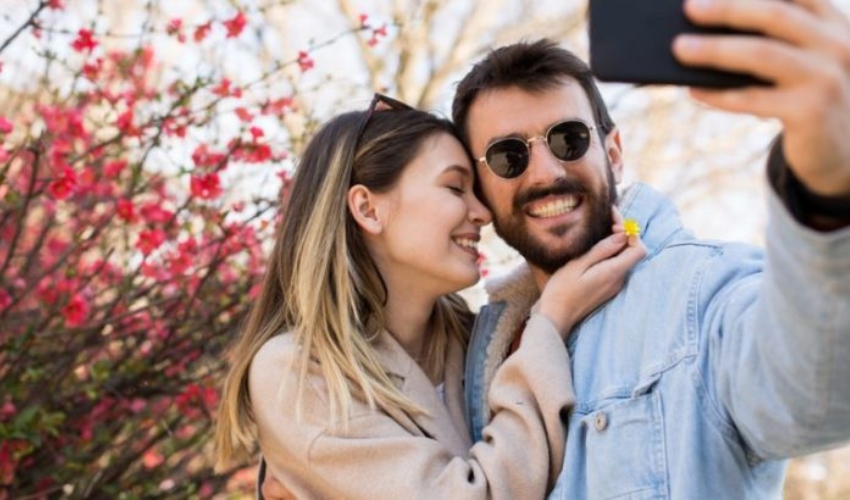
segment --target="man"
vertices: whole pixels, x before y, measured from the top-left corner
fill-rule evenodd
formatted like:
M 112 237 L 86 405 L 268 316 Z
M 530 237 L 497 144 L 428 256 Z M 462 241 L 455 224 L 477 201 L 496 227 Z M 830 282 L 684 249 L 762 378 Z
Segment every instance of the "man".
M 681 226 L 669 201 L 644 185 L 633 186 L 619 201 L 622 212 L 642 224 L 649 256 L 633 272 L 624 291 L 575 330 L 568 345 L 572 359 L 577 405 L 570 417 L 565 464 L 553 498 L 721 498 L 780 497 L 785 458 L 827 448 L 850 439 L 850 229 L 850 198 L 850 37 L 845 18 L 826 1 L 771 2 L 720 1 L 687 3 L 687 12 L 695 23 L 723 22 L 738 28 L 765 33 L 777 39 L 679 39 L 673 49 L 681 62 L 749 72 L 776 83 L 774 87 L 720 92 L 694 92 L 694 98 L 724 109 L 780 118 L 784 130 L 770 157 L 771 194 L 767 260 L 753 248 L 697 240 Z M 584 64 L 565 51 L 542 43 L 499 48 L 475 66 L 457 87 L 452 117 L 465 133 L 478 166 L 482 194 L 492 212 L 496 232 L 526 258 L 529 267 L 490 287 L 491 303 L 480 312 L 469 352 L 466 380 L 470 419 L 476 440 L 487 418 L 484 396 L 494 368 L 504 356 L 537 291 L 555 269 L 584 252 L 610 228 L 607 209 L 624 165 L 619 135 Z M 588 150 L 579 159 L 539 138 L 567 119 L 594 125 Z M 532 144 L 524 145 L 503 138 L 520 138 Z
M 770 199 L 766 254 L 747 246 L 698 240 L 681 225 L 669 200 L 645 185 L 634 185 L 617 201 L 623 213 L 641 224 L 649 255 L 634 270 L 624 290 L 576 329 L 569 340 L 577 404 L 570 417 L 564 469 L 550 498 L 780 498 L 786 458 L 837 446 L 850 438 L 850 142 L 850 31 L 845 17 L 826 0 L 764 1 L 748 0 L 688 0 L 685 13 L 697 24 L 728 26 L 766 34 L 771 38 L 681 37 L 674 43 L 674 53 L 682 63 L 750 73 L 775 83 L 773 87 L 718 91 L 691 91 L 694 98 L 722 109 L 779 118 L 784 129 L 769 158 Z M 470 345 L 465 384 L 473 437 L 478 440 L 488 417 L 484 397 L 496 366 L 504 359 L 548 276 L 565 262 L 583 253 L 611 227 L 608 208 L 617 198 L 615 187 L 624 167 L 620 137 L 583 61 L 545 41 L 499 48 L 476 65 L 458 86 L 453 107 L 453 119 L 462 128 L 477 164 L 481 193 L 492 212 L 496 232 L 524 256 L 528 264 L 498 283 L 490 283 L 491 303 L 480 312 Z

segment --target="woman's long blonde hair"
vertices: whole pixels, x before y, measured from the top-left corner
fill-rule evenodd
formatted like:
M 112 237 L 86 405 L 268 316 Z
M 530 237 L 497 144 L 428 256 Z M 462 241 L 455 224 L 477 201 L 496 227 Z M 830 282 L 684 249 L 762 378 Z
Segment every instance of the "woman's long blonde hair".
M 354 398 L 360 398 L 373 407 L 397 407 L 412 413 L 425 411 L 400 393 L 376 358 L 370 342 L 384 328 L 383 306 L 387 300 L 384 282 L 347 207 L 347 193 L 351 185 L 362 184 L 374 192 L 386 192 L 397 183 L 405 167 L 415 158 L 428 138 L 443 132 L 459 138 L 457 131 L 449 121 L 418 110 L 388 110 L 371 113 L 353 112 L 340 115 L 326 123 L 309 143 L 301 159 L 265 275 L 261 293 L 234 348 L 219 407 L 216 434 L 218 465 L 221 469 L 233 460 L 246 458 L 255 447 L 256 433 L 248 388 L 250 362 L 261 346 L 273 336 L 292 330 L 302 348 L 297 368 L 302 387 L 311 358 L 318 362 L 329 392 L 331 417 L 344 422 Z M 433 364 L 425 368 L 439 373 L 450 334 L 466 341 L 471 318 L 467 304 L 452 294 L 439 300 L 431 319 L 433 333 L 425 358 Z

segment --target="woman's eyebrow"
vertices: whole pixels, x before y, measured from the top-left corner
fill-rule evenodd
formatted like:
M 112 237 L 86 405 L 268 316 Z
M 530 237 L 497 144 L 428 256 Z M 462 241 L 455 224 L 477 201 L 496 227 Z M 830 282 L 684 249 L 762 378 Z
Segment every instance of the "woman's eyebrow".
M 443 170 L 443 174 L 455 171 L 467 177 L 472 177 L 472 172 L 469 167 L 457 164 L 452 164 L 454 165 L 450 165 Z

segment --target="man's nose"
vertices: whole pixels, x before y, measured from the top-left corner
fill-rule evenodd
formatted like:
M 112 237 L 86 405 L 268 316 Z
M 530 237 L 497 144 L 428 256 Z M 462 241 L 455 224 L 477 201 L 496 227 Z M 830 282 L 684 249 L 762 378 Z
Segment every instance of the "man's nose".
M 546 185 L 550 184 L 555 179 L 565 176 L 564 164 L 554 156 L 542 137 L 537 140 L 530 141 L 529 165 L 525 174 L 530 185 L 535 185 L 539 184 Z

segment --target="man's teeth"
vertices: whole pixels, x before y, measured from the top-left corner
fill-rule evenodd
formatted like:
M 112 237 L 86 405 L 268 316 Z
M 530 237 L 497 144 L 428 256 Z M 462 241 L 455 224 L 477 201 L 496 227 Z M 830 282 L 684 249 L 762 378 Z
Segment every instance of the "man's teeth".
M 454 241 L 458 244 L 463 247 L 472 249 L 477 251 L 477 246 L 478 242 L 471 239 L 465 238 L 455 238 Z
M 533 209 L 529 210 L 530 215 L 537 217 L 554 217 L 568 212 L 574 209 L 578 202 L 578 198 L 572 196 L 548 202 L 534 207 Z

